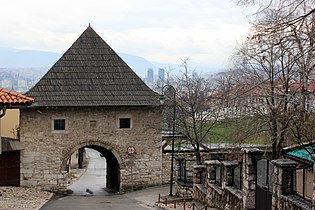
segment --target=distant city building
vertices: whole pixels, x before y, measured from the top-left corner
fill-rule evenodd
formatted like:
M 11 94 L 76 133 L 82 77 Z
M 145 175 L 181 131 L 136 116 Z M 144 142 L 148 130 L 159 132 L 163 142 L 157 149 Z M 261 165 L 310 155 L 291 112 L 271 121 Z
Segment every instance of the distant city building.
M 18 87 L 21 88 L 26 88 L 27 86 L 27 81 L 23 79 L 18 79 L 17 84 Z
M 147 83 L 152 84 L 154 83 L 154 73 L 152 68 L 148 68 L 147 73 Z
M 1 83 L 1 87 L 8 89 L 12 89 L 12 81 L 10 80 L 2 80 Z
M 160 81 L 164 81 L 165 79 L 165 70 L 163 68 L 159 68 L 158 75 L 158 80 Z

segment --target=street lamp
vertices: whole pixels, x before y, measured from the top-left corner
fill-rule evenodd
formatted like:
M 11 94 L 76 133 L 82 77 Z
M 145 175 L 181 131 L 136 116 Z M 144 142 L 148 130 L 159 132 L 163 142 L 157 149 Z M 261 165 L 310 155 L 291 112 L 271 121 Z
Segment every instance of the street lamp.
M 171 156 L 171 165 L 170 182 L 170 191 L 169 196 L 173 196 L 172 189 L 173 191 L 173 179 L 174 161 L 174 148 L 175 132 L 175 128 L 176 110 L 176 102 L 175 98 L 176 96 L 176 92 L 175 88 L 171 85 L 164 85 L 162 89 L 162 95 L 160 95 L 159 99 L 161 104 L 164 104 L 166 98 L 164 95 L 164 88 L 169 88 L 173 89 L 173 116 L 172 139 Z

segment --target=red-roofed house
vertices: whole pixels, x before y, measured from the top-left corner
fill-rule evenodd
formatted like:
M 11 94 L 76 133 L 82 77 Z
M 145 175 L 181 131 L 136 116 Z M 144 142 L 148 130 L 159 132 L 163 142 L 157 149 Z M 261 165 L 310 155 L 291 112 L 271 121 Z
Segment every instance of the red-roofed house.
M 0 186 L 10 185 L 19 186 L 20 184 L 20 151 L 22 147 L 19 140 L 15 139 L 10 136 L 10 132 L 14 131 L 18 127 L 19 118 L 18 109 L 32 104 L 34 100 L 31 98 L 13 91 L 10 91 L 0 87 L 0 151 Z M 17 135 L 14 136 L 16 139 Z
M 270 95 L 270 91 L 269 87 L 261 85 L 261 86 L 238 85 L 238 86 L 233 87 L 226 91 L 217 92 L 211 96 L 213 103 L 216 108 L 220 118 L 232 118 L 242 116 L 252 116 L 256 114 L 268 114 L 269 110 L 267 105 L 266 100 Z M 307 102 L 307 109 L 315 109 L 315 100 L 314 96 L 315 90 L 315 83 L 308 83 L 306 87 L 304 87 L 306 92 L 308 93 Z M 290 97 L 289 105 L 293 106 L 297 103 L 299 103 L 299 100 L 294 98 L 295 93 L 300 92 L 302 87 L 301 83 L 297 82 L 293 82 L 289 84 L 288 93 L 294 97 Z M 276 81 L 275 88 L 276 99 L 282 100 L 282 98 L 285 94 L 282 87 L 283 83 L 280 79 Z
M 4 137 L 17 138 L 17 129 L 19 125 L 19 108 L 22 107 L 32 104 L 34 100 L 31 98 L 13 91 L 8 90 L 3 88 L 0 88 L 0 113 L 2 113 L 1 120 L 0 118 L 1 136 Z M 1 151 L 0 149 L 0 153 L 1 155 Z M 1 149 L 1 144 L 0 147 Z
M 245 85 L 239 85 L 228 90 L 224 92 L 218 92 L 211 96 L 214 106 L 212 107 L 216 107 L 219 118 L 223 119 L 224 118 L 231 118 L 243 116 L 251 116 L 259 113 L 262 114 L 267 112 L 267 109 L 265 105 L 265 101 L 266 91 L 259 87 L 252 87 Z

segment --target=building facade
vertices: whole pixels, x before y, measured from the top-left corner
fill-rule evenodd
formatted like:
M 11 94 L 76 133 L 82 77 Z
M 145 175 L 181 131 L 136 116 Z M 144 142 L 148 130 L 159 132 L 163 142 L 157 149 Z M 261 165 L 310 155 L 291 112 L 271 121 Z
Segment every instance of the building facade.
M 74 152 L 82 148 L 92 148 L 101 153 L 106 159 L 107 164 L 106 175 L 106 188 L 113 191 L 125 191 L 129 189 L 137 189 L 162 183 L 162 161 L 160 128 L 161 118 L 161 110 L 158 100 L 158 95 L 146 86 L 143 82 L 100 36 L 89 26 L 75 42 L 48 72 L 27 94 L 35 99 L 34 106 L 21 110 L 20 130 L 21 136 L 21 142 L 24 148 L 21 154 L 21 186 L 36 187 L 56 192 L 65 192 L 67 180 L 66 175 L 67 161 Z
M 22 149 L 20 142 L 17 140 L 18 136 L 18 130 L 15 130 L 16 126 L 18 122 L 18 109 L 25 107 L 33 103 L 33 99 L 19 93 L 2 88 L 0 88 L 0 173 L 0 186 L 9 186 L 7 185 L 20 186 L 20 152 Z
M 154 73 L 153 68 L 148 68 L 147 73 L 147 83 L 149 84 L 153 84 L 154 82 Z

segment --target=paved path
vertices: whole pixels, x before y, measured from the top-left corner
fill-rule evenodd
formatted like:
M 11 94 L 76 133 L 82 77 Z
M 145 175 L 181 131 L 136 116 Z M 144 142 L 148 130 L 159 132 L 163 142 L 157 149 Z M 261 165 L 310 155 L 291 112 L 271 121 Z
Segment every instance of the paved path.
M 87 150 L 87 154 L 89 157 L 89 163 L 86 171 L 80 178 L 80 179 L 67 188 L 70 189 L 74 192 L 72 196 L 59 197 L 55 197 L 45 204 L 40 210 L 87 210 L 85 209 L 93 210 L 97 209 L 108 210 L 143 210 L 164 209 L 168 210 L 174 208 L 170 207 L 157 208 L 156 204 L 159 194 L 163 196 L 168 195 L 169 191 L 169 185 L 164 185 L 155 187 L 151 187 L 143 190 L 135 191 L 124 194 L 111 194 L 105 191 L 106 160 L 95 150 Z M 184 207 L 179 205 L 177 209 L 182 210 Z
M 87 209 L 92 210 L 98 209 L 109 210 L 148 210 L 159 209 L 155 205 L 158 198 L 158 194 L 166 194 L 168 191 L 168 186 L 159 186 L 145 189 L 124 194 L 120 194 L 103 196 L 76 196 L 56 197 L 45 204 L 40 210 L 85 210 Z
M 89 159 L 88 160 L 88 164 L 87 169 L 83 175 L 75 182 L 66 188 L 74 192 L 73 193 L 72 195 L 108 195 L 108 193 L 105 188 L 106 184 L 106 160 L 105 158 L 100 156 L 100 153 L 92 149 L 90 149 L 86 148 L 86 153 Z
M 51 200 L 44 205 L 40 210 L 102 210 L 142 210 L 155 209 L 146 206 L 146 205 L 129 198 L 124 195 L 115 195 L 111 196 L 68 196 L 56 199 L 57 200 Z
M 155 206 L 156 203 L 158 199 L 158 195 L 167 195 L 169 192 L 169 185 L 164 185 L 160 186 L 152 187 L 137 191 L 126 193 L 126 196 L 131 199 L 133 199 L 137 201 L 146 205 L 147 206 L 151 207 Z

